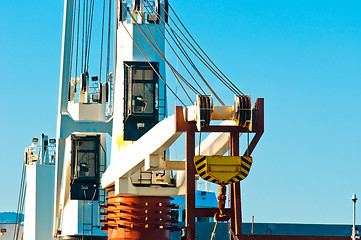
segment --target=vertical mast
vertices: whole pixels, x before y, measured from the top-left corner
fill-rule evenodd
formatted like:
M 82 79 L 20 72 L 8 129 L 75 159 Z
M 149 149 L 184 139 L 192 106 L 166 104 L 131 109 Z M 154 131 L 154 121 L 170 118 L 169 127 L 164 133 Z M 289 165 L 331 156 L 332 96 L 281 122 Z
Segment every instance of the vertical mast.
M 57 232 L 59 213 L 59 202 L 61 186 L 62 178 L 63 166 L 63 162 L 65 146 L 65 138 L 61 137 L 61 132 L 62 120 L 63 114 L 67 114 L 67 104 L 68 88 L 70 77 L 71 55 L 72 34 L 73 18 L 74 4 L 74 0 L 64 0 L 64 12 L 63 29 L 62 46 L 61 61 L 59 91 L 59 103 L 57 121 L 57 134 L 56 138 L 57 144 L 57 151 L 56 160 L 55 173 L 54 212 L 53 234 L 56 236 Z

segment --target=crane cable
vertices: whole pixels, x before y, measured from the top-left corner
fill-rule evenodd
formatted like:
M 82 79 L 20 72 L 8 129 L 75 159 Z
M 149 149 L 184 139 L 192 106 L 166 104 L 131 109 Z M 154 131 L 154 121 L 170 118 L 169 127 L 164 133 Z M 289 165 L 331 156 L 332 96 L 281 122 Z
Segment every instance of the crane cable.
M 20 225 L 22 218 L 24 208 L 24 204 L 26 192 L 26 178 L 25 180 L 26 174 L 26 168 L 25 163 L 24 161 L 22 171 L 20 188 L 19 192 L 17 209 L 15 225 L 13 240 L 17 240 L 19 239 Z
M 111 22 L 111 13 L 112 7 L 111 2 L 113 1 L 109 0 L 109 11 L 108 16 L 109 14 L 108 19 L 108 34 L 107 51 L 107 57 L 106 74 L 107 78 L 106 76 L 107 83 L 109 80 L 109 74 L 108 76 L 109 72 L 110 58 L 110 38 L 111 26 L 110 28 Z
M 178 20 L 191 38 L 197 46 L 206 57 L 220 73 L 225 77 L 228 82 L 234 89 L 238 91 L 239 94 L 244 95 L 231 80 L 228 79 L 225 75 L 216 65 L 209 57 L 200 46 L 187 29 L 174 10 L 170 4 L 169 5 L 169 6 Z M 169 15 L 167 11 L 166 13 L 174 24 L 175 24 L 178 29 L 179 29 L 173 20 Z M 196 50 L 192 44 L 190 43 L 195 50 Z M 183 34 L 182 35 L 187 39 Z M 189 42 L 188 39 L 187 41 Z M 201 56 L 199 53 L 198 54 Z M 204 59 L 203 56 L 202 58 Z
M 75 66 L 76 64 L 75 69 L 75 76 L 77 76 L 78 64 L 78 58 L 79 42 L 79 34 L 80 30 L 79 32 L 80 22 L 80 0 L 78 0 L 78 10 L 77 27 L 77 36 L 76 40 L 77 38 L 76 47 L 76 55 Z M 72 62 L 72 57 L 71 60 Z M 73 46 L 73 43 L 72 44 Z M 75 83 L 76 85 L 76 82 Z
M 188 60 L 192 66 L 192 64 L 194 65 L 193 69 L 194 68 L 197 73 L 206 85 L 214 95 L 217 99 L 222 105 L 225 105 L 221 99 L 218 96 L 215 92 L 203 77 L 199 71 L 195 66 L 193 63 L 194 62 L 190 62 L 191 60 L 188 59 L 186 55 L 187 60 Z M 148 0 L 146 0 L 148 4 L 153 10 L 156 15 L 161 19 L 163 20 L 160 22 L 165 29 L 171 37 L 172 39 L 176 44 L 179 48 L 179 46 L 172 36 L 169 32 L 165 25 L 161 22 L 163 21 L 164 22 L 167 24 L 168 24 L 169 28 L 173 31 L 173 30 L 169 25 L 163 18 L 159 13 L 157 13 L 151 5 Z M 167 43 L 171 46 L 164 35 L 165 34 L 162 34 L 165 39 L 166 39 Z M 185 55 L 183 50 L 180 48 L 183 55 Z M 160 4 L 163 9 L 164 9 L 162 5 L 163 4 Z M 200 85 L 196 82 L 198 86 Z M 189 70 L 185 67 L 187 70 L 187 71 Z
M 174 69 L 174 68 L 168 61 L 164 56 L 165 55 L 161 54 L 151 41 L 149 38 L 141 28 L 134 17 L 127 8 L 125 8 L 130 16 L 132 17 L 132 21 L 135 23 L 138 28 L 142 33 L 151 45 L 156 51 L 158 54 L 173 71 L 175 71 L 180 78 L 189 86 L 190 86 L 191 90 L 197 94 L 200 94 L 197 89 L 196 89 L 183 78 L 179 73 L 179 72 Z M 163 78 L 161 78 L 162 80 L 166 85 L 172 92 L 175 96 L 176 95 L 172 89 L 166 84 Z M 139 50 L 142 52 L 139 47 L 137 44 L 136 44 Z M 144 57 L 147 59 L 143 53 L 142 53 L 143 57 Z M 123 26 L 125 27 L 123 23 L 123 21 L 121 21 Z M 132 38 L 134 43 L 135 43 L 135 40 L 131 37 Z M 125 7 L 123 2 L 123 7 Z M 127 30 L 128 34 L 129 34 L 128 30 L 125 28 Z M 154 69 L 152 65 L 153 71 Z M 185 104 L 182 102 L 181 100 L 182 104 Z M 157 71 L 156 73 L 158 74 Z M 180 100 L 178 97 L 177 98 Z
M 180 74 L 177 70 L 176 71 L 172 65 L 170 68 L 172 72 L 176 78 L 183 90 L 192 104 L 192 100 L 185 89 L 184 88 L 177 75 L 179 74 L 181 76 L 179 76 L 186 85 L 190 88 L 192 88 L 192 87 L 189 82 L 185 79 Z M 163 36 L 168 43 L 171 48 L 182 64 L 188 72 L 190 75 L 200 88 L 203 93 L 205 94 L 204 90 L 201 88 L 192 75 L 186 67 L 185 65 L 177 54 L 176 52 L 165 37 L 164 35 L 157 24 L 156 25 L 159 31 Z M 157 46 L 158 49 L 161 54 L 161 57 L 164 58 L 166 57 L 164 55 L 153 35 L 147 25 L 145 24 L 146 27 L 153 40 Z
M 158 25 L 156 24 L 157 27 L 160 32 L 165 40 L 166 40 L 168 44 L 171 48 L 177 57 L 181 62 L 184 67 L 190 75 L 194 81 L 195 81 L 197 85 L 201 90 L 204 94 L 205 96 L 206 94 L 202 88 L 198 83 L 180 58 L 179 56 L 174 49 L 167 39 L 163 33 L 160 29 Z M 159 14 L 150 3 L 148 0 L 145 0 L 148 4 L 148 8 L 150 7 L 153 13 L 154 12 L 158 17 L 162 17 Z M 200 72 L 196 68 L 194 64 L 192 65 L 193 62 L 190 62 L 192 66 L 199 76 L 200 78 L 204 79 Z M 176 42 L 176 44 L 183 54 L 184 54 L 183 50 L 179 47 L 183 47 L 181 46 L 179 46 Z M 160 22 L 165 29 L 167 29 L 166 28 L 161 21 Z M 189 60 L 186 55 L 187 60 L 189 61 Z M 173 38 L 171 39 L 175 42 Z M 170 36 L 172 37 L 171 34 Z
M 153 66 L 148 59 L 144 54 L 143 52 L 135 41 L 133 37 L 131 35 L 128 30 L 125 26 L 122 20 L 121 22 L 122 24 L 129 36 L 133 41 L 133 42 L 141 53 L 153 70 L 163 82 L 165 85 L 183 105 L 183 106 L 187 107 L 186 106 L 184 103 L 175 93 L 169 86 L 158 72 Z
M 235 94 L 239 94 L 236 90 L 229 86 L 229 84 L 222 79 L 219 73 L 217 73 L 215 69 L 211 67 L 209 63 L 201 56 L 196 55 L 200 53 L 196 50 L 194 50 L 199 53 L 197 53 L 195 53 L 184 41 L 173 29 L 171 29 L 172 33 L 180 45 L 182 44 L 178 40 L 182 41 L 183 44 L 187 46 L 187 47 L 201 62 L 202 63 L 207 67 L 209 71 L 215 75 L 225 86 Z M 185 50 L 184 50 L 185 54 L 189 56 L 186 52 Z M 181 48 L 185 49 L 183 47 Z M 194 48 L 193 45 L 192 47 Z
M 169 26 L 169 29 L 170 27 L 172 33 L 177 40 L 177 41 L 180 45 L 182 44 L 178 41 L 180 40 L 198 59 L 199 60 L 218 78 L 223 84 L 235 94 L 238 94 L 234 89 L 227 84 L 215 70 L 215 69 L 211 67 L 209 63 L 200 55 L 201 56 L 198 56 L 199 52 L 195 49 L 196 50 L 192 50 L 184 40 Z M 189 56 L 184 50 L 185 53 L 182 54 L 187 55 Z M 189 42 L 188 39 L 187 41 Z M 194 48 L 193 45 L 192 47 Z
M 82 47 L 81 60 L 81 70 L 82 68 L 84 72 L 85 70 L 83 69 L 84 59 L 84 40 L 85 32 L 84 34 L 85 26 L 84 28 L 85 20 L 85 5 L 86 1 L 84 0 L 83 1 L 83 14 L 82 19 L 83 17 L 82 24 L 82 42 L 81 49 Z
M 184 82 L 185 80 L 174 68 L 165 57 L 161 54 L 150 40 L 149 38 L 142 29 L 139 25 L 134 17 L 127 8 L 125 8 L 130 16 L 132 17 L 132 21 L 133 21 L 144 36 L 150 44 L 158 54 L 165 62 L 171 68 L 179 75 Z M 194 88 L 190 83 L 189 85 L 190 87 L 193 92 L 197 94 L 200 94 L 198 90 Z M 123 7 L 125 7 L 123 2 Z
M 205 91 L 202 88 L 198 83 L 196 80 L 185 65 L 170 43 L 169 42 L 168 40 L 160 29 L 158 25 L 156 24 L 155 24 L 161 34 L 171 48 L 172 50 L 175 54 L 178 59 L 186 70 L 197 85 L 203 93 L 205 95 L 206 95 Z M 156 12 L 151 4 L 146 0 L 149 6 L 154 13 L 156 13 Z M 145 25 L 152 36 L 153 36 L 146 24 Z M 154 39 L 154 38 L 152 39 L 156 42 Z M 164 57 L 164 54 L 163 55 Z
M 105 0 L 103 2 L 102 22 L 101 38 L 100 51 L 100 55 L 99 72 L 99 82 L 101 82 L 102 70 L 103 51 L 103 47 L 104 31 L 105 13 Z
M 176 41 L 174 39 L 171 34 L 169 34 L 171 37 L 174 42 L 175 42 L 177 46 L 186 57 L 188 61 L 200 77 L 215 96 L 219 102 L 223 105 L 225 104 L 222 101 L 215 92 L 207 83 L 205 79 L 204 79 L 202 75 L 196 67 L 192 61 L 189 57 L 184 51 L 184 50 L 181 45 L 178 45 Z M 200 88 L 204 95 L 206 95 L 206 94 L 202 88 L 190 72 L 183 62 L 170 43 L 166 37 L 160 29 L 158 25 L 156 24 L 157 27 L 163 37 L 171 48 L 174 53 L 180 61 L 186 70 L 195 82 L 199 88 Z M 146 1 L 152 10 L 158 17 L 162 18 L 153 7 L 149 2 L 148 0 L 146 0 Z M 169 32 L 161 20 L 160 22 L 165 29 L 169 33 Z
M 220 73 L 220 74 L 215 70 L 199 52 L 187 38 L 183 33 L 181 30 L 170 16 L 168 12 L 166 11 L 162 5 L 161 6 L 169 18 L 180 32 L 186 40 L 191 46 L 194 50 L 194 51 L 187 45 L 179 35 L 175 33 L 175 32 L 167 22 L 167 24 L 174 34 L 178 36 L 178 37 L 187 47 L 214 75 L 227 87 L 233 92 L 240 95 L 244 95 L 225 75 L 215 64 L 208 56 L 199 45 L 187 29 L 179 18 L 169 3 L 170 8 L 173 12 L 178 20 L 191 38 L 206 57 Z M 224 78 L 220 75 L 221 73 L 224 77 Z
M 74 38 L 75 26 L 76 25 L 72 24 L 72 31 L 71 29 L 72 33 L 71 37 L 70 52 L 70 62 L 69 66 L 70 65 L 68 73 L 69 72 L 70 74 L 70 78 L 71 80 L 71 76 L 73 63 L 72 59 L 73 61 L 74 45 Z M 72 16 L 73 19 L 75 19 L 76 13 L 76 7 L 77 3 L 78 2 L 74 1 L 74 6 Z
M 232 229 L 229 221 L 227 221 L 229 232 L 233 239 L 234 240 L 239 240 L 239 239 L 234 233 Z
M 87 49 L 86 54 L 86 65 L 88 68 L 89 62 L 89 60 L 91 47 L 90 47 L 92 35 L 93 18 L 94 8 L 94 0 L 91 0 L 90 6 L 90 13 L 87 15 L 89 15 L 87 33 L 87 39 L 86 45 Z
M 178 76 L 177 76 L 176 72 L 173 67 L 171 68 L 170 68 L 172 72 L 176 78 L 177 82 L 179 82 L 180 85 L 184 91 L 186 95 L 192 104 L 192 100 L 185 89 L 184 88 L 180 81 L 179 80 Z M 164 55 L 159 46 L 153 35 L 147 25 L 145 25 L 153 40 L 157 46 L 157 47 L 164 58 Z M 187 84 L 186 85 L 189 87 Z

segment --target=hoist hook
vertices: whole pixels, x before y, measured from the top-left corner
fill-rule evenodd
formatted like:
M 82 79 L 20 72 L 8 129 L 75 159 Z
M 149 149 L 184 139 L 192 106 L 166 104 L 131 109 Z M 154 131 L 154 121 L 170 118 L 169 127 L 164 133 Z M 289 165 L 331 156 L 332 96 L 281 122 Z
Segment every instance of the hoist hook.
M 219 213 L 216 213 L 214 216 L 214 217 L 217 222 L 220 221 L 227 221 L 229 218 L 224 212 L 226 201 L 226 188 L 225 184 L 221 184 L 219 187 L 219 194 L 217 198 L 218 200 L 218 205 Z

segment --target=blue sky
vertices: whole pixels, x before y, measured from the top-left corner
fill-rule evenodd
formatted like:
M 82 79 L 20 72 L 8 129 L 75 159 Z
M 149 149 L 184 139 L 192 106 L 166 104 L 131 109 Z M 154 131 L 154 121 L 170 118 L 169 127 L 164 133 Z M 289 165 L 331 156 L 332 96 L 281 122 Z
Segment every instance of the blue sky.
M 258 97 L 265 97 L 265 133 L 253 154 L 254 162 L 249 177 L 242 183 L 243 221 L 250 221 L 253 214 L 256 222 L 352 223 L 352 203 L 350 199 L 354 191 L 361 196 L 361 143 L 360 139 L 361 129 L 360 97 L 361 85 L 361 1 L 249 1 L 185 1 L 170 1 L 185 24 L 201 45 L 227 76 L 244 92 L 251 95 L 253 100 Z M 55 137 L 61 48 L 63 1 L 0 1 L 0 62 L 2 93 L 0 127 L 2 135 L 0 139 L 0 180 L 2 192 L 0 196 L 0 211 L 15 211 L 24 150 L 31 142 L 32 137 L 38 137 L 43 132 Z M 227 104 L 232 104 L 233 96 L 213 82 Z

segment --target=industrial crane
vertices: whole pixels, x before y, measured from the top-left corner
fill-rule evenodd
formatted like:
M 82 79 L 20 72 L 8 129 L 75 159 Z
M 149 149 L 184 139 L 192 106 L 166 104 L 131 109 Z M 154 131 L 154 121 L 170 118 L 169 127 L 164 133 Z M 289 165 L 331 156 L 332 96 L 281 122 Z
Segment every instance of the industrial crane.
M 136 0 L 104 1 L 100 8 L 94 1 L 65 0 L 63 41 L 57 126 L 54 200 L 51 205 L 54 209 L 53 234 L 47 238 L 69 239 L 170 239 L 170 232 L 177 229 L 172 223 L 172 218 L 176 213 L 177 206 L 171 203 L 171 196 L 186 196 L 186 224 L 182 231 L 183 239 L 195 239 L 195 217 L 214 217 L 218 221 L 231 221 L 231 231 L 235 237 L 242 235 L 242 223 L 240 207 L 240 182 L 248 175 L 252 162 L 251 154 L 263 132 L 263 99 L 257 99 L 253 107 L 249 96 L 244 94 L 228 79 L 205 53 L 185 27 L 167 0 Z M 197 209 L 194 203 L 196 176 L 220 185 L 219 209 Z M 192 60 L 195 55 L 216 78 L 234 94 L 234 103 L 226 105 Z M 172 161 L 169 157 L 169 147 L 185 132 L 185 161 Z M 190 103 L 186 105 L 166 80 L 166 69 L 172 74 L 184 91 Z M 239 156 L 239 138 L 242 133 L 255 133 L 243 156 Z M 186 74 L 180 73 L 165 55 L 167 45 L 186 69 Z M 168 115 L 167 93 L 173 93 L 182 106 L 177 106 L 173 115 Z M 226 184 L 232 184 L 232 205 L 225 209 L 225 188 Z M 195 133 L 210 133 L 196 148 Z M 99 46 L 94 48 L 96 25 L 100 31 Z M 99 21 L 94 20 L 98 8 L 101 17 Z M 177 53 L 176 48 L 181 52 L 182 58 Z M 228 151 L 231 156 L 223 156 Z

